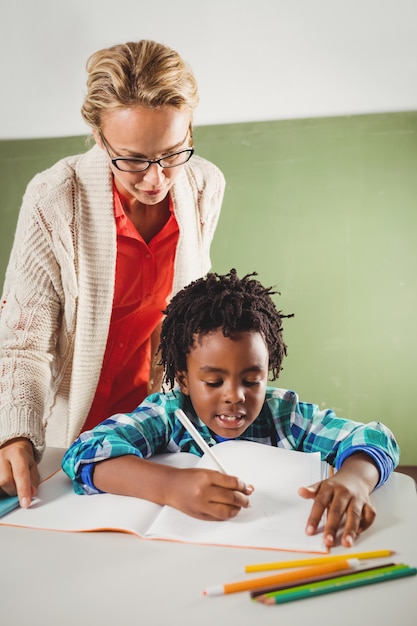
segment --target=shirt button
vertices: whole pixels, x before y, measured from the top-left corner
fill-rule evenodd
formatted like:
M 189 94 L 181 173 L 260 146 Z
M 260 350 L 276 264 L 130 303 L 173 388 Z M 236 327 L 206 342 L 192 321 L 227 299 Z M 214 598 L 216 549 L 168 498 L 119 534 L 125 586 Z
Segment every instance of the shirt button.
M 125 344 L 123 343 L 125 342 L 120 342 L 119 344 L 119 348 L 123 348 Z

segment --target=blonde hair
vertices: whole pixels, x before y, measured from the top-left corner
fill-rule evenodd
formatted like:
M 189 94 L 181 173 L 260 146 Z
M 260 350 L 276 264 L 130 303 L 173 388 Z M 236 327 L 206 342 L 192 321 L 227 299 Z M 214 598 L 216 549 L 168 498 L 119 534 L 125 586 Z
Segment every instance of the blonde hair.
M 81 112 L 84 119 L 91 128 L 100 130 L 102 118 L 107 111 L 140 105 L 146 108 L 156 108 L 166 105 L 170 105 L 179 109 L 194 110 L 198 103 L 198 88 L 192 70 L 176 51 L 162 44 L 147 39 L 113 46 L 93 53 L 87 61 L 87 94 L 82 105 Z

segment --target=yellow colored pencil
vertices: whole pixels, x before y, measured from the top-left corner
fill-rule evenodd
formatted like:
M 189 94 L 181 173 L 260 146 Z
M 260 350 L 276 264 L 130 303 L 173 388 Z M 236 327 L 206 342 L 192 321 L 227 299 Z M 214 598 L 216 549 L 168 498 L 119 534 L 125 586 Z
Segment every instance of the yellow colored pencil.
M 342 561 L 346 559 L 360 559 L 360 560 L 376 558 L 383 558 L 395 554 L 395 552 L 388 550 L 374 550 L 376 551 L 371 551 L 334 555 L 329 555 L 318 557 L 313 557 L 288 561 L 263 563 L 249 565 L 245 566 L 245 572 L 255 572 L 279 569 L 291 568 L 315 565 L 319 565 L 325 563 L 329 563 L 337 561 Z

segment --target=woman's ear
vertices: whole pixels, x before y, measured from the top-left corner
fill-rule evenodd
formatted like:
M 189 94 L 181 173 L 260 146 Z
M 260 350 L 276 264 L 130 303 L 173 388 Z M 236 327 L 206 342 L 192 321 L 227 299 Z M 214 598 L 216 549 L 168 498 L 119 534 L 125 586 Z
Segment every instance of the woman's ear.
M 179 385 L 181 392 L 185 395 L 189 395 L 188 384 L 188 379 L 187 372 L 185 371 L 178 371 L 175 377 Z

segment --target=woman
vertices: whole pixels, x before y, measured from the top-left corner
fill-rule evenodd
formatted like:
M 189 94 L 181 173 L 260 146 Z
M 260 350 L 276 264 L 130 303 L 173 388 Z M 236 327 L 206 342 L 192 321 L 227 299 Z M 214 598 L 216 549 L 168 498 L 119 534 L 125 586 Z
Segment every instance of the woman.
M 197 85 L 191 70 L 174 50 L 152 41 L 130 42 L 94 53 L 87 62 L 88 80 L 82 115 L 91 128 L 96 144 L 89 152 L 64 159 L 31 180 L 24 197 L 5 281 L 0 314 L 0 487 L 2 495 L 18 494 L 21 506 L 28 506 L 39 482 L 37 466 L 45 445 L 67 447 L 81 431 L 115 413 L 133 410 L 149 392 L 159 389 L 162 375 L 156 365 L 162 312 L 171 296 L 210 269 L 210 246 L 219 216 L 224 190 L 224 177 L 214 165 L 193 154 L 192 115 L 198 101 Z

